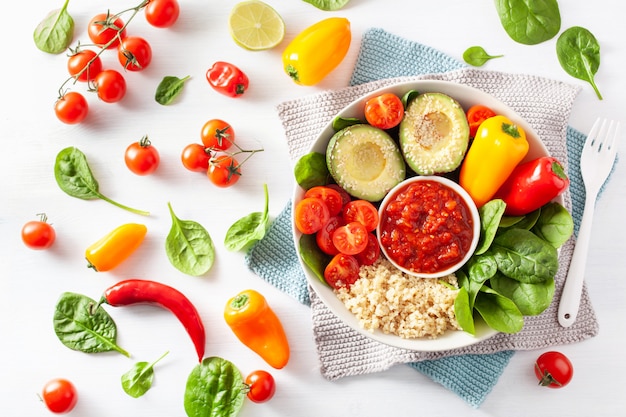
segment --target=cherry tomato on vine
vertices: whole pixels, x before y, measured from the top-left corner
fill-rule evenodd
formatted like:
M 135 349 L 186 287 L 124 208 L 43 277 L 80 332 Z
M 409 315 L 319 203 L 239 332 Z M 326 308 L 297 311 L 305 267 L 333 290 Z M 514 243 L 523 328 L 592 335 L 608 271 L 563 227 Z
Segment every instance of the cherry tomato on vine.
M 68 124 L 76 124 L 82 122 L 86 117 L 88 113 L 88 103 L 84 96 L 77 92 L 71 91 L 66 93 L 56 101 L 54 108 L 57 118 L 62 122 Z
M 102 70 L 102 62 L 97 53 L 89 49 L 85 49 L 74 53 L 69 58 L 67 64 L 68 71 L 70 75 L 79 81 L 85 82 L 89 80 L 93 80 Z M 76 77 L 79 72 L 80 76 Z
M 334 245 L 341 253 L 349 255 L 355 255 L 365 250 L 368 244 L 368 235 L 369 233 L 364 225 L 358 222 L 354 221 L 337 228 L 332 235 L 332 240 Z
M 245 379 L 245 383 L 249 388 L 246 396 L 255 403 L 261 403 L 269 401 L 274 396 L 276 388 L 275 380 L 271 374 L 262 370 L 256 370 L 249 374 Z
M 358 262 L 354 256 L 340 253 L 333 257 L 324 270 L 324 277 L 326 281 L 332 288 L 337 289 L 351 286 L 359 277 L 359 266 Z
M 534 369 L 537 377 L 539 381 L 539 385 L 551 388 L 562 388 L 570 382 L 573 376 L 573 366 L 570 360 L 563 353 L 555 351 L 549 351 L 540 355 L 536 361 Z
M 207 174 L 212 183 L 217 186 L 223 188 L 232 186 L 239 180 L 241 173 L 240 165 L 234 157 L 227 155 L 221 155 L 211 159 L 209 162 L 209 168 Z
M 153 173 L 158 168 L 160 161 L 160 156 L 158 151 L 151 143 L 147 136 L 144 136 L 140 141 L 130 144 L 125 151 L 125 162 L 128 168 L 134 173 L 138 175 L 147 175 Z
M 61 378 L 57 378 L 51 380 L 44 385 L 41 398 L 46 406 L 52 413 L 63 414 L 70 412 L 75 406 L 78 400 L 78 394 L 76 388 L 69 380 Z
M 223 151 L 229 149 L 235 140 L 235 131 L 229 123 L 219 119 L 211 119 L 204 124 L 201 133 L 202 144 L 203 143 L 205 147 L 215 150 L 219 150 Z
M 209 161 L 211 157 L 211 153 L 201 144 L 193 143 L 186 146 L 183 150 L 181 156 L 181 160 L 185 168 L 191 171 L 208 173 L 209 165 Z
M 150 65 L 152 58 L 152 50 L 150 44 L 144 38 L 136 36 L 126 36 L 118 47 L 118 57 L 119 61 L 126 70 L 131 71 L 141 71 L 146 69 Z
M 320 198 L 314 197 L 307 197 L 309 198 L 304 198 L 297 203 L 294 212 L 295 226 L 302 234 L 312 234 L 317 232 L 330 220 L 330 214 L 327 206 Z
M 163 28 L 171 27 L 177 20 L 179 16 L 180 10 L 179 4 L 177 0 L 150 0 L 144 9 L 146 21 L 154 27 Z
M 56 238 L 56 233 L 54 228 L 47 221 L 47 216 L 43 213 L 39 215 L 41 220 L 35 220 L 27 222 L 23 227 L 21 231 L 21 236 L 24 243 L 29 248 L 37 250 L 41 250 L 49 248 L 54 242 Z
M 94 86 L 98 96 L 101 100 L 107 103 L 113 103 L 118 102 L 124 98 L 127 88 L 125 79 L 123 75 L 117 71 L 112 69 L 107 69 L 100 72 L 96 77 L 94 81 Z
M 119 44 L 119 39 L 122 39 L 126 37 L 126 31 L 125 27 L 120 33 L 119 31 L 124 25 L 123 19 L 107 13 L 101 13 L 93 17 L 89 23 L 87 29 L 89 37 L 93 43 L 102 47 L 111 41 L 113 42 L 106 49 L 111 49 L 117 47 Z
M 393 93 L 385 93 L 367 100 L 364 111 L 365 117 L 368 123 L 373 126 L 382 129 L 389 129 L 395 127 L 401 122 L 404 115 L 404 107 L 401 99 Z

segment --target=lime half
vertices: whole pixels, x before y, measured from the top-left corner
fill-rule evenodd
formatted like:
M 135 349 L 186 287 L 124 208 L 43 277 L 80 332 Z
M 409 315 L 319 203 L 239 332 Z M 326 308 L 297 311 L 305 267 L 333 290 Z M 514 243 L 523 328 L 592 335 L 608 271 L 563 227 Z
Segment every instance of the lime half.
M 236 4 L 231 11 L 229 18 L 229 25 L 230 33 L 234 41 L 240 46 L 249 50 L 264 50 L 272 48 L 276 46 L 283 40 L 285 32 L 285 26 L 282 18 L 270 5 L 258 0 L 248 0 Z

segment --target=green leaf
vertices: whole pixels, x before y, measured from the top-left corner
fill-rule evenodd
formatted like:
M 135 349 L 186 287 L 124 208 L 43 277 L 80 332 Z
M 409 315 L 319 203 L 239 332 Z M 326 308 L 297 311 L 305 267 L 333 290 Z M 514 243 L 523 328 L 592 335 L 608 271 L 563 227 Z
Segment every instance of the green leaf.
M 455 299 L 454 306 L 455 316 L 458 323 L 461 328 L 464 331 L 472 335 L 475 335 L 475 325 L 473 317 L 473 309 L 470 304 L 469 294 L 466 288 L 461 287 Z
M 203 226 L 196 222 L 191 220 L 181 220 L 175 214 L 169 202 L 168 205 L 172 221 L 171 228 L 167 237 L 165 246 L 167 255 L 169 260 L 173 266 L 183 273 L 194 276 L 199 276 L 208 272 L 213 265 L 215 256 L 214 246 L 211 238 L 209 234 Z
M 602 101 L 602 96 L 598 88 L 595 83 L 594 77 L 598 70 L 600 65 L 600 46 L 594 35 L 588 30 L 584 28 L 575 26 L 564 31 L 559 37 L 556 44 L 558 60 L 563 69 L 570 75 L 578 79 L 589 82 L 595 91 L 598 98 Z
M 201 363 L 195 366 L 187 379 L 184 396 L 184 408 L 188 417 L 235 417 L 242 408 L 246 394 L 246 387 L 241 373 L 230 361 L 217 357 L 204 358 Z
M 34 41 L 37 48 L 44 52 L 54 54 L 58 54 L 64 51 L 68 48 L 72 41 L 74 33 L 74 20 L 68 12 L 67 7 L 70 0 L 66 0 L 61 9 L 57 9 L 50 12 L 37 26 L 34 31 L 33 36 Z
M 515 41 L 522 44 L 531 45 L 537 44 L 553 38 L 559 32 L 561 25 L 561 21 L 560 12 L 557 0 L 495 0 L 496 9 L 503 27 L 509 36 Z
M 496 234 L 506 207 L 506 205 L 502 199 L 495 199 L 486 203 L 479 209 L 480 221 L 480 235 L 479 242 L 473 255 L 480 255 L 487 251 L 491 245 Z
M 301 157 L 296 163 L 294 169 L 294 173 L 296 181 L 303 189 L 308 189 L 318 185 L 324 185 L 328 184 L 330 176 L 326 162 L 326 156 L 317 152 L 311 152 Z
M 134 398 L 142 397 L 151 387 L 154 377 L 154 365 L 170 352 L 167 352 L 152 363 L 144 362 L 138 362 L 127 372 L 122 375 L 121 380 L 123 390 L 130 396 Z
M 491 55 L 487 53 L 483 47 L 479 46 L 473 46 L 468 48 L 464 51 L 463 56 L 464 61 L 470 65 L 474 66 L 479 67 L 483 65 L 488 61 L 492 59 L 499 58 L 503 57 L 505 55 Z
M 334 131 L 339 131 L 349 126 L 351 126 L 357 124 L 361 124 L 364 122 L 363 121 L 357 118 L 336 116 L 333 120 L 332 125 Z
M 524 323 L 524 319 L 522 314 L 513 301 L 501 295 L 487 287 L 483 288 L 476 298 L 474 306 L 480 315 L 491 328 L 504 333 L 516 333 L 522 330 Z
M 540 314 L 550 306 L 554 295 L 555 285 L 555 280 L 551 278 L 541 283 L 532 284 L 520 282 L 507 277 L 501 274 L 498 274 L 490 280 L 491 287 L 500 294 L 508 298 L 514 302 L 523 315 L 536 315 Z
M 333 11 L 338 10 L 342 8 L 348 4 L 349 0 L 302 0 L 316 7 L 321 10 L 328 11 Z
M 551 202 L 542 207 L 541 213 L 537 221 L 531 230 L 536 235 L 549 243 L 556 248 L 562 246 L 572 236 L 574 229 L 574 223 L 571 214 L 561 205 L 555 202 Z
M 323 252 L 318 246 L 314 235 L 303 234 L 299 241 L 299 250 L 303 261 L 310 269 L 317 278 L 324 284 L 328 285 L 324 277 L 324 270 L 332 258 Z
M 237 251 L 246 249 L 256 242 L 262 239 L 265 235 L 269 221 L 269 198 L 267 185 L 264 183 L 264 188 L 265 204 L 262 212 L 253 212 L 236 221 L 228 230 L 225 236 L 224 244 L 227 249 L 231 251 Z
M 155 95 L 155 99 L 159 104 L 164 105 L 168 105 L 172 103 L 175 99 L 182 91 L 185 83 L 191 76 L 187 76 L 182 79 L 174 76 L 165 76 L 157 87 Z
M 116 351 L 130 358 L 130 354 L 116 344 L 117 330 L 115 323 L 108 313 L 94 300 L 86 296 L 70 292 L 66 292 L 61 295 L 56 305 L 53 319 L 54 331 L 61 342 L 70 349 L 88 353 L 95 353 L 111 351 Z

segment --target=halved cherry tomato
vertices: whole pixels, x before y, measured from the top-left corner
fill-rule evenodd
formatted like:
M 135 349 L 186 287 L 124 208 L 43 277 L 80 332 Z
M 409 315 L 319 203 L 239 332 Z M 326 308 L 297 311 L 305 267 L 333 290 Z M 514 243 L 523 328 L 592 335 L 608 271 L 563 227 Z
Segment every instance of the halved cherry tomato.
M 47 223 L 47 216 L 41 212 L 39 220 L 33 220 L 26 223 L 21 230 L 21 236 L 23 241 L 26 246 L 32 249 L 39 250 L 47 249 L 54 243 L 56 236 L 55 230 L 51 224 Z
M 105 69 L 98 74 L 94 80 L 94 84 L 98 97 L 103 101 L 107 103 L 113 103 L 118 102 L 124 98 L 127 88 L 125 79 L 123 75 L 117 71 L 112 69 Z
M 322 199 L 327 206 L 329 210 L 330 215 L 334 216 L 340 213 L 342 209 L 343 203 L 342 197 L 339 192 L 331 188 L 324 186 L 314 186 L 305 192 L 304 197 L 316 197 Z
M 62 414 L 69 413 L 75 406 L 78 400 L 78 394 L 76 388 L 69 380 L 62 378 L 56 378 L 46 383 L 43 388 L 41 398 L 48 409 L 52 412 L 58 414 Z
M 85 82 L 89 80 L 93 80 L 102 70 L 102 62 L 100 58 L 94 51 L 87 49 L 81 50 L 74 53 L 69 57 L 67 64 L 68 71 L 70 75 L 79 81 Z M 79 72 L 80 76 L 76 77 Z
M 151 143 L 146 134 L 140 141 L 132 143 L 128 146 L 125 152 L 125 162 L 128 168 L 134 173 L 138 175 L 147 175 L 154 172 L 158 168 L 160 161 L 160 156 L 158 151 Z
M 318 231 L 327 223 L 330 218 L 329 210 L 325 203 L 321 199 L 313 197 L 307 197 L 309 198 L 304 198 L 297 203 L 294 212 L 294 216 L 296 228 L 303 234 L 312 234 Z
M 370 125 L 383 129 L 389 129 L 395 127 L 401 122 L 404 115 L 404 107 L 400 98 L 392 93 L 385 93 L 367 100 L 365 105 L 364 114 L 367 121 Z
M 339 253 L 333 257 L 324 270 L 324 277 L 326 281 L 332 288 L 337 289 L 344 287 L 350 287 L 359 277 L 359 264 L 355 257 L 347 254 Z
M 363 224 L 368 232 L 375 230 L 379 222 L 379 216 L 377 208 L 370 202 L 365 200 L 352 200 L 343 207 L 342 215 L 347 223 L 355 221 Z
M 335 230 L 339 227 L 345 224 L 340 216 L 335 216 L 330 216 L 330 218 L 319 231 L 316 232 L 316 241 L 319 248 L 325 253 L 330 255 L 334 255 L 340 252 L 335 246 L 332 240 L 332 236 Z
M 207 174 L 212 183 L 217 186 L 224 188 L 232 186 L 238 181 L 241 176 L 241 170 L 240 165 L 236 159 L 228 155 L 220 155 L 220 156 L 210 159 L 209 164 L 209 168 Z
M 342 198 L 342 205 L 344 205 L 348 203 L 352 198 L 349 193 L 340 186 L 337 184 L 332 183 L 325 185 L 328 187 L 334 189 L 339 192 Z
M 191 171 L 208 173 L 209 161 L 211 157 L 211 152 L 206 149 L 202 144 L 193 143 L 186 146 L 183 150 L 181 156 L 181 160 L 185 168 Z
M 332 238 L 333 243 L 339 252 L 350 255 L 355 255 L 364 250 L 368 243 L 368 232 L 363 224 L 353 221 L 337 228 L 333 233 Z
M 378 259 L 380 255 L 380 248 L 379 243 L 375 234 L 370 232 L 368 235 L 368 242 L 366 248 L 362 251 L 355 255 L 355 257 L 359 263 L 360 266 L 366 266 L 374 264 Z
M 57 118 L 64 123 L 69 124 L 76 124 L 82 122 L 86 117 L 88 113 L 88 103 L 84 96 L 77 92 L 71 91 L 66 93 L 56 101 L 54 108 Z
M 121 39 L 125 38 L 126 34 L 126 30 L 125 28 L 120 32 L 119 30 L 124 27 L 124 23 L 121 18 L 115 16 L 108 13 L 101 13 L 93 17 L 89 23 L 87 28 L 89 37 L 93 43 L 101 47 L 102 47 L 111 41 L 113 42 L 106 48 L 111 49 L 117 47 Z
M 262 370 L 255 370 L 246 377 L 245 382 L 249 389 L 246 396 L 252 401 L 256 403 L 260 403 L 268 401 L 274 396 L 276 388 L 275 380 L 271 374 Z
M 535 363 L 535 374 L 539 380 L 539 385 L 551 388 L 562 388 L 570 382 L 573 376 L 573 366 L 570 360 L 563 353 L 555 351 L 548 351 L 539 356 Z
M 491 117 L 496 116 L 496 113 L 490 108 L 486 106 L 482 105 L 474 105 L 470 107 L 466 113 L 466 115 L 470 129 L 470 136 L 471 138 L 475 137 L 478 128 L 483 121 Z
M 150 0 L 144 9 L 146 21 L 154 27 L 163 28 L 171 27 L 178 19 L 180 12 L 180 7 L 177 0 Z
M 201 138 L 202 142 L 206 148 L 210 148 L 217 151 L 218 150 L 224 151 L 230 148 L 235 140 L 235 131 L 229 123 L 219 119 L 211 119 L 204 124 L 201 131 Z
M 144 38 L 136 36 L 129 36 L 124 38 L 118 48 L 118 57 L 119 61 L 126 70 L 131 71 L 141 71 L 146 69 L 150 65 L 152 58 L 152 50 L 150 45 Z

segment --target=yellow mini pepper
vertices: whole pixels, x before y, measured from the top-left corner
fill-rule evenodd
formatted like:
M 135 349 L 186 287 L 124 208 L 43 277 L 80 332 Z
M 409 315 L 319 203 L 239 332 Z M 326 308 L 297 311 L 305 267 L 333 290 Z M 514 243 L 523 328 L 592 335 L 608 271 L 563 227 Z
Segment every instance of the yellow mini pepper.
M 525 133 L 522 128 L 516 125 L 505 116 L 497 115 L 482 122 L 468 151 L 461 167 L 459 183 L 470 195 L 478 208 L 490 201 L 500 187 L 506 180 L 517 165 L 521 162 L 528 152 L 529 146 Z
M 282 56 L 284 70 L 297 84 L 309 86 L 317 84 L 342 62 L 348 52 L 351 41 L 351 34 L 350 23 L 346 18 L 332 17 L 320 21 L 305 29 L 295 37 L 285 49 Z
M 281 322 L 269 305 L 263 295 L 253 289 L 249 289 L 241 292 L 227 301 L 224 312 L 224 317 L 226 322 L 237 337 L 241 342 L 264 359 L 269 365 L 277 369 L 283 368 L 289 360 L 290 352 L 288 341 Z
M 147 232 L 147 228 L 144 224 L 128 223 L 118 227 L 91 245 L 86 249 L 85 256 L 88 262 L 88 266 L 98 272 L 103 272 L 111 270 L 116 267 L 131 255 L 142 243 Z

